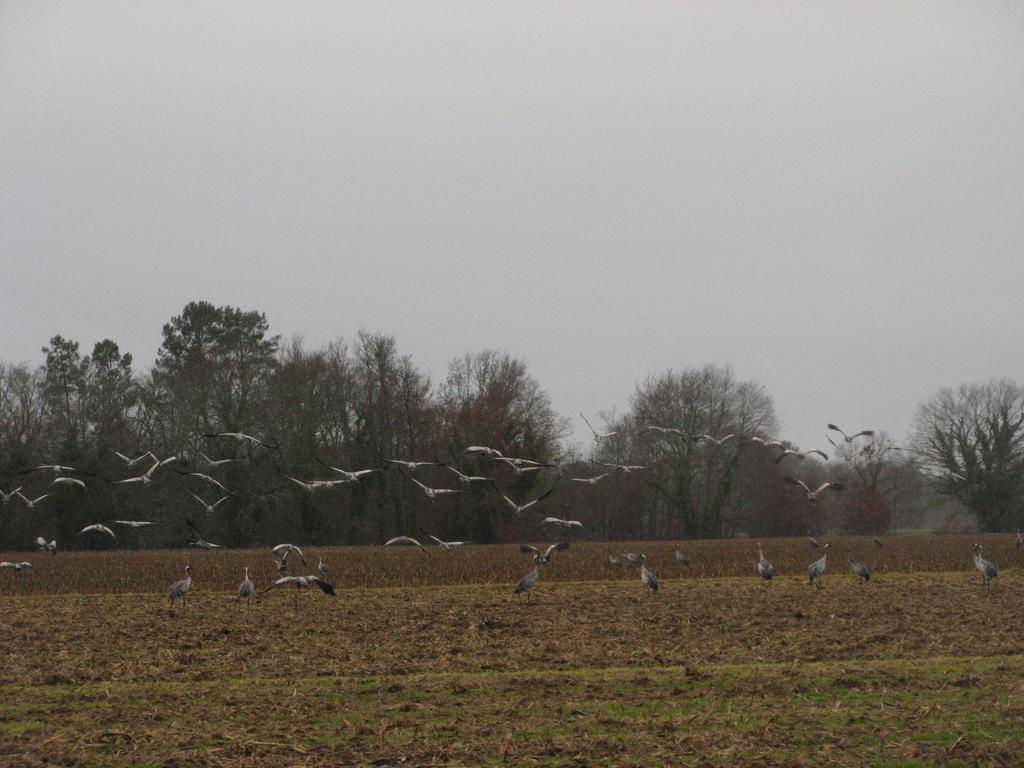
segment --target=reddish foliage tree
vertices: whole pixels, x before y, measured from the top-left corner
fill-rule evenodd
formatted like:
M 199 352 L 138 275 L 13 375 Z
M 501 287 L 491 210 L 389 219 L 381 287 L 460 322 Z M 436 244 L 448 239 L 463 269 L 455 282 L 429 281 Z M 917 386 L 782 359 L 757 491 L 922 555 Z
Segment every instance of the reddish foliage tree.
M 847 532 L 857 534 L 883 534 L 889 531 L 891 524 L 891 512 L 888 506 L 880 496 L 868 488 L 860 488 L 848 494 L 843 507 Z

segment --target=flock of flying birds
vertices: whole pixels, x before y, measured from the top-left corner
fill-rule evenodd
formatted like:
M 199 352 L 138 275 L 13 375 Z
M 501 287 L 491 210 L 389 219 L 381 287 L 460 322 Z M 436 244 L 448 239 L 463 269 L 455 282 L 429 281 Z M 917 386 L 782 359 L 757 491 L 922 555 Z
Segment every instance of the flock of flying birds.
M 431 501 L 479 488 L 496 488 L 493 477 L 467 475 L 447 462 L 390 459 L 384 466 L 352 471 L 319 462 L 333 473 L 329 479 L 301 479 L 278 471 L 282 478 L 309 494 L 360 481 L 391 466 L 399 468 Z M 113 451 L 129 470 L 147 462 L 145 472 L 110 482 L 115 486 L 151 485 L 158 470 L 172 466 L 177 474 L 197 479 L 225 494 L 212 504 L 190 490 L 189 495 L 210 515 L 232 495 L 226 487 L 208 472 L 243 459 L 233 458 L 212 459 L 201 451 L 197 454 L 206 464 L 207 473 L 193 471 L 189 462 L 177 456 L 160 459 L 150 451 L 134 457 Z M 330 569 L 320 558 L 317 575 L 286 575 L 288 558 L 294 553 L 306 565 L 305 555 L 300 548 L 287 542 L 271 549 L 271 556 L 280 575 L 265 591 L 257 593 L 247 569 L 237 594 L 247 602 L 278 587 L 310 588 L 314 586 L 330 596 L 336 593 L 329 580 Z M 747 440 L 769 449 L 779 449 L 776 464 L 793 455 L 802 460 L 813 454 L 828 460 L 827 454 L 818 449 L 802 452 L 788 448 L 781 442 L 756 436 L 745 438 L 730 434 L 719 438 L 708 434 L 689 436 L 677 428 L 649 425 L 641 431 L 668 440 L 671 436 L 720 447 L 731 441 Z M 28 499 L 21 486 L 9 492 L 0 491 L 0 501 L 5 506 L 16 496 L 32 511 L 62 486 L 87 491 L 86 483 L 72 474 L 88 474 L 69 466 L 45 464 L 20 471 L 21 476 L 44 471 L 56 475 L 42 495 Z M 531 554 L 535 567 L 516 584 L 515 595 L 528 595 L 556 551 L 567 549 L 569 542 L 557 542 L 543 549 L 523 544 L 520 551 Z M 517 476 L 538 472 L 554 464 L 520 458 L 507 457 L 492 447 L 473 445 L 465 449 L 465 455 L 489 459 L 507 466 Z M 641 581 L 653 596 L 658 590 L 658 580 L 646 563 L 646 555 L 626 552 L 622 559 L 610 555 L 610 564 L 639 567 Z M 431 488 L 412 475 L 420 468 L 430 466 L 448 468 L 461 488 Z M 591 462 L 608 471 L 592 477 L 569 477 L 570 482 L 594 486 L 611 475 L 653 470 L 652 466 Z M 273 450 L 277 447 L 242 432 L 204 433 L 203 437 Z M 802 487 L 808 500 L 816 503 L 826 491 L 843 491 L 842 483 L 826 482 L 813 490 L 800 480 L 785 475 L 785 482 Z M 555 492 L 554 485 L 531 501 L 519 503 L 497 490 L 511 512 L 520 517 Z M 191 565 L 187 565 L 185 577 L 169 587 L 169 606 L 186 597 L 192 586 Z M 988 587 L 997 574 L 995 566 L 982 558 L 980 545 L 975 545 L 974 560 Z M 809 582 L 818 585 L 825 570 L 830 545 L 826 543 L 824 555 L 808 567 Z M 767 585 L 776 572 L 758 544 L 757 572 Z M 567 530 L 583 528 L 580 521 L 545 516 L 540 523 Z M 832 423 L 827 428 L 839 434 L 848 446 L 858 439 L 874 437 L 874 430 L 863 430 L 849 435 Z M 117 537 L 113 529 L 101 522 L 85 526 L 78 534 Z M 204 540 L 195 524 L 188 518 L 185 522 L 197 537 L 188 545 L 203 549 L 219 549 L 223 546 Z M 429 555 L 421 541 L 403 534 L 387 541 L 384 546 L 414 546 Z M 449 552 L 472 542 L 448 541 L 429 535 L 440 550 Z M 154 523 L 143 520 L 111 520 L 109 524 L 132 529 L 144 528 Z M 58 542 L 39 537 L 34 541 L 38 550 L 56 555 Z M 871 573 L 864 563 L 850 559 L 851 570 L 866 583 Z M 619 432 L 598 432 L 581 413 L 597 444 Z M 3 561 L 0 568 L 14 570 L 17 576 L 32 563 Z M 683 566 L 690 564 L 684 553 L 676 550 L 676 560 Z M 1018 533 L 1017 548 L 1024 546 L 1024 535 Z M 818 548 L 817 541 L 809 537 L 812 546 Z M 839 447 L 828 435 L 830 444 Z

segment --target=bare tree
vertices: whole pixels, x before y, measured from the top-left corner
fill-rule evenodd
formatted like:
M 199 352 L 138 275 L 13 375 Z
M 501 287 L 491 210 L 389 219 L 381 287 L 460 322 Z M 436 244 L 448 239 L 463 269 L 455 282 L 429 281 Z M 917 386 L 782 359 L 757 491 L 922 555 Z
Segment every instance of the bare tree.
M 608 426 L 621 434 L 602 442 L 595 452 L 600 461 L 617 462 L 627 459 L 656 468 L 640 481 L 654 493 L 654 500 L 642 496 L 642 502 L 634 507 L 635 521 L 648 535 L 714 537 L 727 534 L 738 500 L 734 491 L 737 472 L 750 445 L 745 439 L 753 436 L 770 437 L 779 429 L 772 398 L 758 382 L 737 380 L 731 368 L 710 365 L 703 368 L 668 372 L 649 378 L 638 387 L 632 398 L 630 412 Z M 653 432 L 644 429 L 652 425 L 678 429 L 682 434 Z M 720 444 L 703 438 L 704 434 L 717 439 L 733 436 Z
M 569 423 L 553 410 L 549 397 L 537 380 L 529 375 L 525 362 L 506 353 L 491 349 L 468 354 L 451 361 L 447 378 L 438 394 L 450 447 L 457 451 L 471 444 L 483 444 L 497 449 L 506 454 L 543 459 L 555 458 L 559 450 L 559 441 L 569 434 Z
M 1024 490 L 1024 389 L 1006 378 L 979 384 L 967 384 L 954 389 L 942 389 L 919 406 L 914 422 L 912 443 L 922 464 L 934 477 L 941 490 L 959 499 L 976 518 L 985 530 L 994 531 L 1011 530 L 1022 524 L 1021 497 Z

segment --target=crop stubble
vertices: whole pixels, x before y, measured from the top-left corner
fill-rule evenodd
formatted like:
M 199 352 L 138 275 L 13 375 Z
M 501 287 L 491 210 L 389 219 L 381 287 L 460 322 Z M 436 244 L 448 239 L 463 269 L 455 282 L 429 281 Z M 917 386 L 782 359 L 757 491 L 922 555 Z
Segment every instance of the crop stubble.
M 365 560 L 345 560 L 350 550 L 328 550 L 340 586 L 362 579 L 364 586 L 344 586 L 336 599 L 312 593 L 273 592 L 248 611 L 210 583 L 218 577 L 234 588 L 237 563 L 265 553 L 112 553 L 50 558 L 20 584 L 4 580 L 0 728 L 0 763 L 13 765 L 174 763 L 204 765 L 477 764 L 798 765 L 826 762 L 851 766 L 902 760 L 1013 765 L 1024 739 L 1024 622 L 1021 611 L 1024 583 L 1017 569 L 1004 567 L 990 598 L 974 572 L 887 572 L 875 561 L 876 578 L 861 586 L 835 556 L 823 590 L 807 587 L 801 568 L 815 556 L 804 541 L 771 542 L 777 567 L 800 563 L 801 572 L 781 576 L 766 589 L 754 578 L 676 576 L 669 545 L 629 545 L 648 552 L 664 584 L 657 598 L 647 597 L 636 578 L 591 562 L 618 548 L 600 544 L 575 547 L 549 569 L 530 602 L 511 596 L 511 584 L 447 585 L 435 573 L 445 559 L 468 572 L 479 563 L 482 582 L 521 575 L 529 561 L 506 547 L 430 556 L 415 551 L 360 551 Z M 198 583 L 187 607 L 169 614 L 164 597 L 141 589 L 112 594 L 46 594 L 47 578 L 75 581 L 76 574 L 120 570 L 161 592 L 169 579 L 161 572 L 191 557 Z M 709 569 L 728 548 L 749 561 L 750 542 L 714 542 L 687 547 L 694 570 Z M 380 577 L 373 564 L 392 573 L 404 567 L 424 587 L 365 587 Z M 933 549 L 961 557 L 974 538 L 959 537 Z M 130 570 L 155 554 L 154 575 Z M 895 563 L 902 540 L 887 541 L 885 556 Z M 565 581 L 566 571 L 595 581 Z M 844 547 L 859 552 L 868 542 L 857 540 Z

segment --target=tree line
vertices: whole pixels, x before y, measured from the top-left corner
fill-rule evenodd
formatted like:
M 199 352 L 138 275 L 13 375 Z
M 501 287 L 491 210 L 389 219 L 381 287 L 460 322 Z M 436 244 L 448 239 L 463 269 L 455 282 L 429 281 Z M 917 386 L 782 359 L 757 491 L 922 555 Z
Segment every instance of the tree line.
M 940 391 L 920 405 L 910 446 L 899 446 L 886 434 L 837 446 L 828 462 L 792 456 L 776 461 L 785 442 L 770 393 L 758 382 L 739 379 L 729 367 L 711 365 L 654 374 L 638 384 L 624 413 L 605 418 L 607 433 L 586 454 L 568 442 L 570 426 L 522 360 L 490 348 L 452 359 L 444 380 L 435 383 L 389 335 L 367 332 L 311 350 L 301 339 L 272 336 L 264 313 L 191 301 L 165 325 L 153 366 L 141 372 L 112 339 L 100 340 L 85 354 L 77 341 L 56 334 L 45 348 L 41 367 L 0 362 L 0 490 L 52 496 L 30 512 L 15 498 L 5 503 L 0 531 L 3 547 L 26 547 L 38 534 L 73 545 L 82 526 L 115 518 L 149 520 L 155 525 L 120 537 L 116 545 L 179 546 L 189 540 L 188 520 L 210 541 L 232 546 L 285 542 L 378 543 L 400 533 L 484 542 L 538 540 L 556 535 L 538 522 L 543 515 L 582 521 L 582 537 L 608 539 L 796 535 L 834 530 L 870 533 L 942 523 L 966 515 L 987 531 L 1020 527 L 1024 489 L 1024 390 L 1005 379 Z M 433 487 L 460 487 L 447 465 L 494 480 L 449 498 L 431 501 L 390 458 L 438 462 L 416 471 L 416 478 Z M 327 464 L 348 469 L 388 466 L 386 470 L 326 492 L 308 495 L 284 478 L 331 478 Z M 210 490 L 175 467 L 207 472 L 203 456 L 237 459 L 216 469 L 230 496 L 212 515 L 191 494 L 209 500 Z M 133 456 L 149 451 L 161 459 L 180 457 L 145 485 L 116 485 L 133 472 L 115 452 Z M 74 466 L 88 488 L 49 487 L 52 476 L 25 470 L 46 462 Z M 526 473 L 464 450 L 474 444 L 551 465 Z M 843 483 L 844 492 L 815 503 L 782 479 L 790 474 L 811 485 L 826 479 Z M 502 496 L 524 502 L 554 488 L 535 514 L 517 517 Z M 203 437 L 217 432 L 245 432 L 274 447 L 264 448 Z M 602 469 L 598 464 L 635 464 L 652 468 L 629 473 Z M 608 474 L 594 485 L 572 480 Z M 726 442 L 693 439 L 706 434 Z M 655 424 L 678 432 L 650 430 Z

